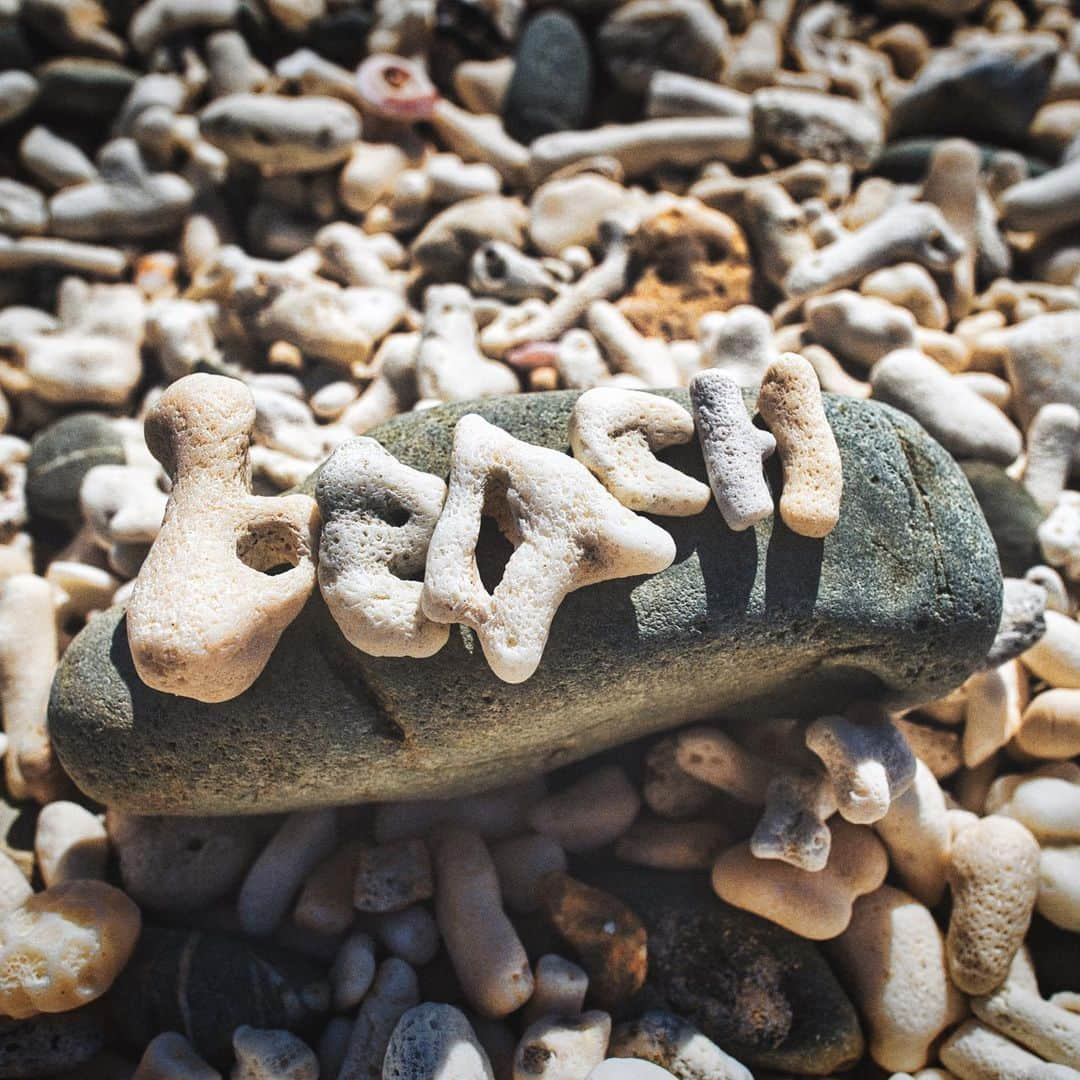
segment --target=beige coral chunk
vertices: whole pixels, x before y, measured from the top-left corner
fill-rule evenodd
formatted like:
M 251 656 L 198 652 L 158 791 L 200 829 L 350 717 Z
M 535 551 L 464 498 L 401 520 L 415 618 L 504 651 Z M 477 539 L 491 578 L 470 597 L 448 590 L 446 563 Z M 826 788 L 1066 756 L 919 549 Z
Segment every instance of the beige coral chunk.
M 528 816 L 529 825 L 539 833 L 554 839 L 567 851 L 582 852 L 601 847 L 617 839 L 630 827 L 638 813 L 641 803 L 640 797 L 620 766 L 605 766 L 592 771 L 574 784 L 541 800 L 532 807 Z
M 908 894 L 887 885 L 856 901 L 850 926 L 829 946 L 829 952 L 870 1026 L 870 1054 L 878 1065 L 887 1070 L 915 1070 L 927 1065 L 932 1041 L 964 1012 L 963 999 L 949 981 L 943 937 L 929 910 Z
M 1039 847 L 1034 837 L 1022 824 L 1002 816 L 990 815 L 961 832 L 952 845 L 948 879 L 954 900 L 947 936 L 947 952 L 952 979 L 958 988 L 969 994 L 988 994 L 1004 982 L 1014 957 L 1023 942 L 1035 903 L 1039 884 Z
M 893 868 L 907 889 L 926 906 L 935 906 L 944 894 L 947 862 L 951 840 L 944 794 L 933 773 L 923 761 L 917 759 L 914 780 L 911 787 L 891 803 L 888 813 L 874 825 L 875 831 L 886 846 Z
M 1080 755 L 1080 689 L 1050 689 L 1039 694 L 1024 711 L 1019 729 L 1015 733 L 1015 745 L 1025 753 L 1041 759 L 1067 759 Z
M 1029 694 L 1027 677 L 1020 663 L 1014 659 L 989 671 L 975 673 L 966 683 L 967 694 L 966 719 L 963 736 L 962 749 L 965 767 L 974 768 L 986 761 L 1012 738 L 1019 729 Z
M 753 855 L 747 842 L 731 847 L 717 859 L 712 872 L 713 889 L 722 900 L 770 920 L 803 937 L 813 940 L 825 940 L 838 936 L 847 928 L 852 916 L 852 905 L 857 898 L 880 887 L 888 870 L 888 862 L 884 847 L 869 829 L 839 820 L 832 825 L 832 847 L 825 869 L 814 872 L 803 870 L 777 860 L 760 860 Z
M 319 552 L 318 579 L 323 598 L 344 636 L 356 647 L 372 655 L 428 657 L 438 651 L 448 640 L 449 627 L 429 620 L 421 609 L 422 582 L 409 579 L 423 570 L 429 542 L 446 496 L 446 485 L 439 477 L 405 466 L 371 438 L 357 438 L 339 447 L 320 471 L 315 493 L 323 518 Z
M 608 387 L 599 387 L 587 391 L 577 399 L 570 418 L 569 435 L 575 458 L 585 465 L 623 505 L 633 510 L 663 515 L 688 516 L 700 513 L 708 503 L 711 494 L 708 486 L 657 459 L 656 451 L 689 442 L 694 436 L 694 421 L 690 413 L 676 402 L 653 394 Z
M 314 553 L 317 506 L 309 496 L 256 497 L 249 493 L 248 448 L 256 415 L 249 390 L 235 379 L 196 373 L 171 385 L 146 417 L 146 442 L 174 479 L 164 524 L 136 580 L 127 612 L 128 641 L 139 678 L 156 690 L 210 702 L 232 699 L 248 688 L 263 669 L 280 636 L 305 603 L 315 581 Z
M 44 579 L 28 573 L 17 573 L 0 586 L 0 708 L 8 741 L 4 764 L 8 792 L 15 799 L 35 798 L 44 804 L 57 797 L 65 785 L 64 775 L 53 751 L 47 725 L 47 708 L 58 648 L 52 585 Z
M 574 1016 L 556 1015 L 541 1016 L 525 1030 L 516 1049 L 513 1073 L 514 1080 L 571 1080 L 575 1077 L 584 1077 L 604 1059 L 611 1031 L 611 1019 L 608 1013 L 595 1010 Z
M 34 841 L 34 848 L 37 866 L 47 887 L 64 881 L 82 879 L 104 879 L 109 846 L 104 825 L 98 817 L 77 803 L 61 800 L 47 804 L 38 816 Z
M 558 605 L 570 591 L 602 581 L 658 572 L 670 565 L 675 555 L 674 541 L 663 529 L 626 509 L 579 463 L 561 453 L 517 440 L 475 414 L 466 414 L 455 428 L 448 497 L 429 546 L 422 602 L 425 615 L 440 622 L 461 622 L 475 630 L 493 672 L 506 682 L 522 682 L 538 667 Z M 490 513 L 515 549 L 493 594 L 483 586 L 475 555 L 483 514 Z
M 967 1021 L 954 1031 L 942 1045 L 940 1052 L 940 1060 L 953 1074 L 966 1080 L 1075 1080 L 1076 1071 L 1065 1066 L 1049 1064 L 979 1021 L 973 1019 Z
M 40 1013 L 66 1012 L 96 999 L 107 991 L 132 954 L 140 929 L 141 917 L 138 907 L 118 889 L 98 881 L 79 880 L 62 883 L 29 897 L 0 921 L 0 1014 L 22 1020 Z
M 503 911 L 497 874 L 485 844 L 476 832 L 456 826 L 443 826 L 434 838 L 432 851 L 436 882 L 435 904 L 438 923 L 449 955 L 467 999 L 484 1017 L 499 1018 L 517 1010 L 529 999 L 535 987 L 528 957 L 513 925 Z
M 158 1035 L 148 1043 L 131 1080 L 221 1080 L 221 1074 L 202 1059 L 190 1042 L 178 1032 L 168 1031 Z
M 839 519 L 843 480 L 839 449 L 824 412 L 819 384 L 813 367 L 798 354 L 787 353 L 769 367 L 764 377 L 757 407 L 776 439 L 784 476 L 783 492 L 779 503 L 780 515 L 789 528 L 802 535 L 818 538 L 829 535 Z

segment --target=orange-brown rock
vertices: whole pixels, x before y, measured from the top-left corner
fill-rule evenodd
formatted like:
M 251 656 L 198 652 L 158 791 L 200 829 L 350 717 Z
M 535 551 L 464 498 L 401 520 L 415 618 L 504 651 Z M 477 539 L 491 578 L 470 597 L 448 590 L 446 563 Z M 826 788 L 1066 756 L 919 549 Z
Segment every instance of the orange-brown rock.
M 753 271 L 745 238 L 737 224 L 725 214 L 685 199 L 642 223 L 634 238 L 632 272 L 637 277 L 630 292 L 617 305 L 642 334 L 669 340 L 697 338 L 698 319 L 707 312 L 723 310 L 750 301 Z
M 630 1000 L 644 984 L 647 972 L 647 937 L 645 928 L 638 916 L 621 901 L 604 891 L 585 884 L 560 871 L 554 871 L 543 878 L 539 890 L 542 907 L 557 931 L 576 952 L 589 977 L 589 995 L 600 1008 L 609 1009 Z

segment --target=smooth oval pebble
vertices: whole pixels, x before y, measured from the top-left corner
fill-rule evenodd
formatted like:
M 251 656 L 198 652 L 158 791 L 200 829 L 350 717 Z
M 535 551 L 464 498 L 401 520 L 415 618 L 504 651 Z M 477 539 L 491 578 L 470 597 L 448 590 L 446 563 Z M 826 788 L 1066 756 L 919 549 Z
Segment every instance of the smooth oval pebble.
M 529 21 L 518 43 L 514 71 L 503 107 L 503 118 L 508 133 L 524 144 L 542 135 L 557 131 L 578 129 L 584 126 L 589 109 L 592 89 L 592 64 L 587 41 L 576 21 L 562 10 L 549 9 L 540 13 Z

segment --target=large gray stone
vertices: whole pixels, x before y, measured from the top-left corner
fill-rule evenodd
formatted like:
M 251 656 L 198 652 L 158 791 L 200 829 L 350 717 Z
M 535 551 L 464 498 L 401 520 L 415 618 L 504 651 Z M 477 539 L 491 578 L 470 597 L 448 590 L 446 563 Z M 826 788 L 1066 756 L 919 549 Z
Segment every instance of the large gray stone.
M 53 738 L 62 762 L 82 789 L 105 803 L 143 814 L 264 812 L 342 802 L 447 795 L 489 787 L 575 760 L 614 744 L 695 719 L 724 715 L 816 715 L 872 694 L 903 704 L 936 698 L 962 681 L 984 657 L 994 638 L 1001 611 L 1001 578 L 994 544 L 969 487 L 952 459 L 913 421 L 886 406 L 830 396 L 825 405 L 842 453 L 845 482 L 839 526 L 822 542 L 793 534 L 775 517 L 742 534 L 728 530 L 714 504 L 697 517 L 662 520 L 677 541 L 677 561 L 660 575 L 595 585 L 568 596 L 554 622 L 546 654 L 534 678 L 519 686 L 502 683 L 491 674 L 471 633 L 455 630 L 443 651 L 426 660 L 366 657 L 346 643 L 317 594 L 283 637 L 266 669 L 247 693 L 214 706 L 153 692 L 138 680 L 128 648 L 123 613 L 115 609 L 94 619 L 67 650 L 54 683 L 50 714 Z M 568 391 L 454 404 L 397 418 L 372 433 L 402 461 L 446 476 L 453 428 L 459 416 L 473 410 L 525 440 L 568 451 L 567 425 L 576 392 Z M 664 456 L 704 480 L 701 455 L 693 444 Z M 778 463 L 772 462 L 771 483 L 778 488 Z M 664 392 L 687 405 L 682 390 Z

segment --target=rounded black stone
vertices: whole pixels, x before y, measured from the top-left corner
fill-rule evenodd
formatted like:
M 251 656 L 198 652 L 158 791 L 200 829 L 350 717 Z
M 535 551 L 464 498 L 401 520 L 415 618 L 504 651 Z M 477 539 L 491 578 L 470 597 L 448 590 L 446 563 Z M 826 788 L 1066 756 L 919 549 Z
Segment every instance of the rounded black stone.
M 592 63 L 586 38 L 573 18 L 560 10 L 546 10 L 531 19 L 520 38 L 515 58 L 515 67 L 504 105 L 504 120 L 508 133 L 525 144 L 550 132 L 582 128 L 590 108 L 592 81 Z

